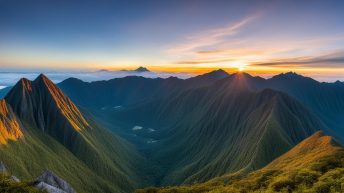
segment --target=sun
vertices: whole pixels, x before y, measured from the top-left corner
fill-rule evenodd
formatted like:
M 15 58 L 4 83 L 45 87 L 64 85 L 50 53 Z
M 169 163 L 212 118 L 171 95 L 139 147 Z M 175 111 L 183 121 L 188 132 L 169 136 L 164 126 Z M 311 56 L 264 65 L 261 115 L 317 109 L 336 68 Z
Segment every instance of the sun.
M 243 72 L 248 65 L 247 63 L 241 61 L 237 61 L 231 64 L 232 67 L 237 69 L 239 72 Z

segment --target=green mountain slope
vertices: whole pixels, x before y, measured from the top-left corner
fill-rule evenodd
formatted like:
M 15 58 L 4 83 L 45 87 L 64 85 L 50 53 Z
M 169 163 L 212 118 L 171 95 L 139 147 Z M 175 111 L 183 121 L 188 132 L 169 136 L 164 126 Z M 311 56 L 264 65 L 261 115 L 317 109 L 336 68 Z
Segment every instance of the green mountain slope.
M 222 192 L 231 193 L 244 192 L 261 193 L 284 192 L 298 192 L 317 193 L 321 192 L 332 193 L 344 192 L 343 182 L 344 180 L 344 150 L 332 137 L 326 136 L 321 132 L 318 132 L 306 139 L 289 151 L 281 156 L 265 167 L 257 171 L 247 174 L 229 174 L 216 178 L 205 183 L 201 183 L 188 186 L 171 187 L 163 188 L 149 188 L 141 190 L 137 190 L 136 193 L 203 193 L 207 192 L 212 193 L 218 193 Z
M 45 169 L 49 169 L 63 178 L 67 181 L 79 192 L 128 192 L 141 184 L 138 181 L 138 175 L 141 161 L 143 165 L 144 160 L 135 152 L 134 148 L 122 140 L 106 130 L 100 127 L 89 117 L 85 117 L 71 101 L 48 79 L 43 74 L 34 81 L 30 81 L 23 79 L 9 92 L 5 99 L 19 120 L 20 130 L 23 134 L 23 137 L 13 140 L 7 140 L 6 144 L 0 146 L 0 158 L 8 168 L 8 170 L 22 179 L 29 179 L 35 177 Z M 1 134 L 3 130 L 9 128 L 1 128 Z
M 286 94 L 269 89 L 257 92 L 251 90 L 245 75 L 237 75 L 225 80 L 221 80 L 209 86 L 201 88 L 188 90 L 172 98 L 164 98 L 130 109 L 115 112 L 111 116 L 130 124 L 157 129 L 149 136 L 155 140 L 155 144 L 149 144 L 146 150 L 154 162 L 160 163 L 161 171 L 158 175 L 156 183 L 165 185 L 172 184 L 191 183 L 199 181 L 205 181 L 228 172 L 251 171 L 262 167 L 290 149 L 295 145 L 318 130 L 326 129 L 326 126 L 301 104 Z

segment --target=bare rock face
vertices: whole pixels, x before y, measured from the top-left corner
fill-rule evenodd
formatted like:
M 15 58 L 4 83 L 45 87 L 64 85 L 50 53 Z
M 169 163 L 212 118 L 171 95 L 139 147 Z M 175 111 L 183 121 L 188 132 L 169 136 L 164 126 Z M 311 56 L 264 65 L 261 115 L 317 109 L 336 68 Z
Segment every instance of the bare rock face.
M 72 187 L 66 182 L 62 179 L 54 174 L 50 171 L 46 170 L 36 179 L 35 183 L 37 188 L 48 191 L 50 193 L 76 193 Z

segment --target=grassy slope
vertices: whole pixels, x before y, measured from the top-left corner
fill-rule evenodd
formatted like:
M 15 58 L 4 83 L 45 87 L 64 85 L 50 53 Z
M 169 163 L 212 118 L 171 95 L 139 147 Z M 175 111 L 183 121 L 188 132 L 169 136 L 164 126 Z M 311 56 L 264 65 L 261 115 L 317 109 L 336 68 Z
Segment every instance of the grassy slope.
M 197 184 L 186 186 L 159 188 L 149 188 L 135 191 L 137 193 L 203 193 L 207 192 L 212 193 L 226 193 L 249 192 L 263 193 L 282 192 L 331 193 L 344 192 L 344 149 L 340 147 L 331 137 L 325 136 L 319 132 L 308 138 L 288 152 L 280 157 L 264 168 L 246 175 L 238 173 L 234 174 L 229 174 L 222 177 L 216 178 L 205 183 Z
M 26 134 L 24 139 L 14 142 L 10 142 L 8 145 L 0 147 L 0 156 L 9 171 L 21 179 L 27 180 L 31 180 L 38 176 L 45 168 L 52 171 L 72 185 L 73 188 L 78 192 L 98 192 L 120 190 L 122 189 L 112 182 L 101 177 L 95 172 L 90 169 L 86 164 L 81 161 L 63 146 L 52 138 L 38 131 L 31 130 L 31 132 Z
M 14 174 L 26 178 L 35 177 L 46 168 L 51 170 L 56 173 L 67 181 L 80 192 L 129 192 L 141 184 L 138 180 L 138 169 L 143 161 L 138 155 L 132 147 L 103 128 L 100 127 L 89 118 L 86 120 L 74 104 L 49 80 L 45 76 L 41 75 L 35 81 L 21 80 L 6 97 L 12 107 L 22 122 L 24 134 L 23 140 L 19 140 L 4 146 L 0 146 L 1 158 Z

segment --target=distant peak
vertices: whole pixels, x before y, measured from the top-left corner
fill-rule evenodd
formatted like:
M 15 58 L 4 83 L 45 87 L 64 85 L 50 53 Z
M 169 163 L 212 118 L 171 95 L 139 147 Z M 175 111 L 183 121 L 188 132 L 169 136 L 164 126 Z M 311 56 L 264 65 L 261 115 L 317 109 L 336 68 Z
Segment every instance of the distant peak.
M 107 69 L 101 69 L 96 72 L 109 72 L 109 70 Z
M 237 72 L 231 75 L 237 78 L 250 78 L 254 77 L 249 74 L 245 72 Z
M 287 77 L 291 78 L 296 77 L 304 77 L 302 75 L 298 74 L 295 72 L 289 71 L 291 72 L 283 73 L 282 73 L 278 75 L 274 76 L 275 77 Z
M 35 79 L 48 79 L 48 77 L 42 73 Z
M 46 84 L 53 84 L 51 80 L 46 76 L 44 74 L 40 74 L 34 81 L 35 83 L 40 82 L 42 82 Z
M 225 71 L 222 69 L 217 69 L 219 70 L 215 70 L 208 73 L 210 74 L 214 74 L 228 76 L 229 74 Z
M 217 69 L 219 70 L 214 70 L 210 72 L 200 75 L 198 76 L 202 77 L 203 76 L 217 78 L 224 78 L 229 76 L 229 74 L 225 71 L 221 69 Z
M 135 70 L 133 71 L 140 72 L 151 72 L 146 68 L 141 66 Z

